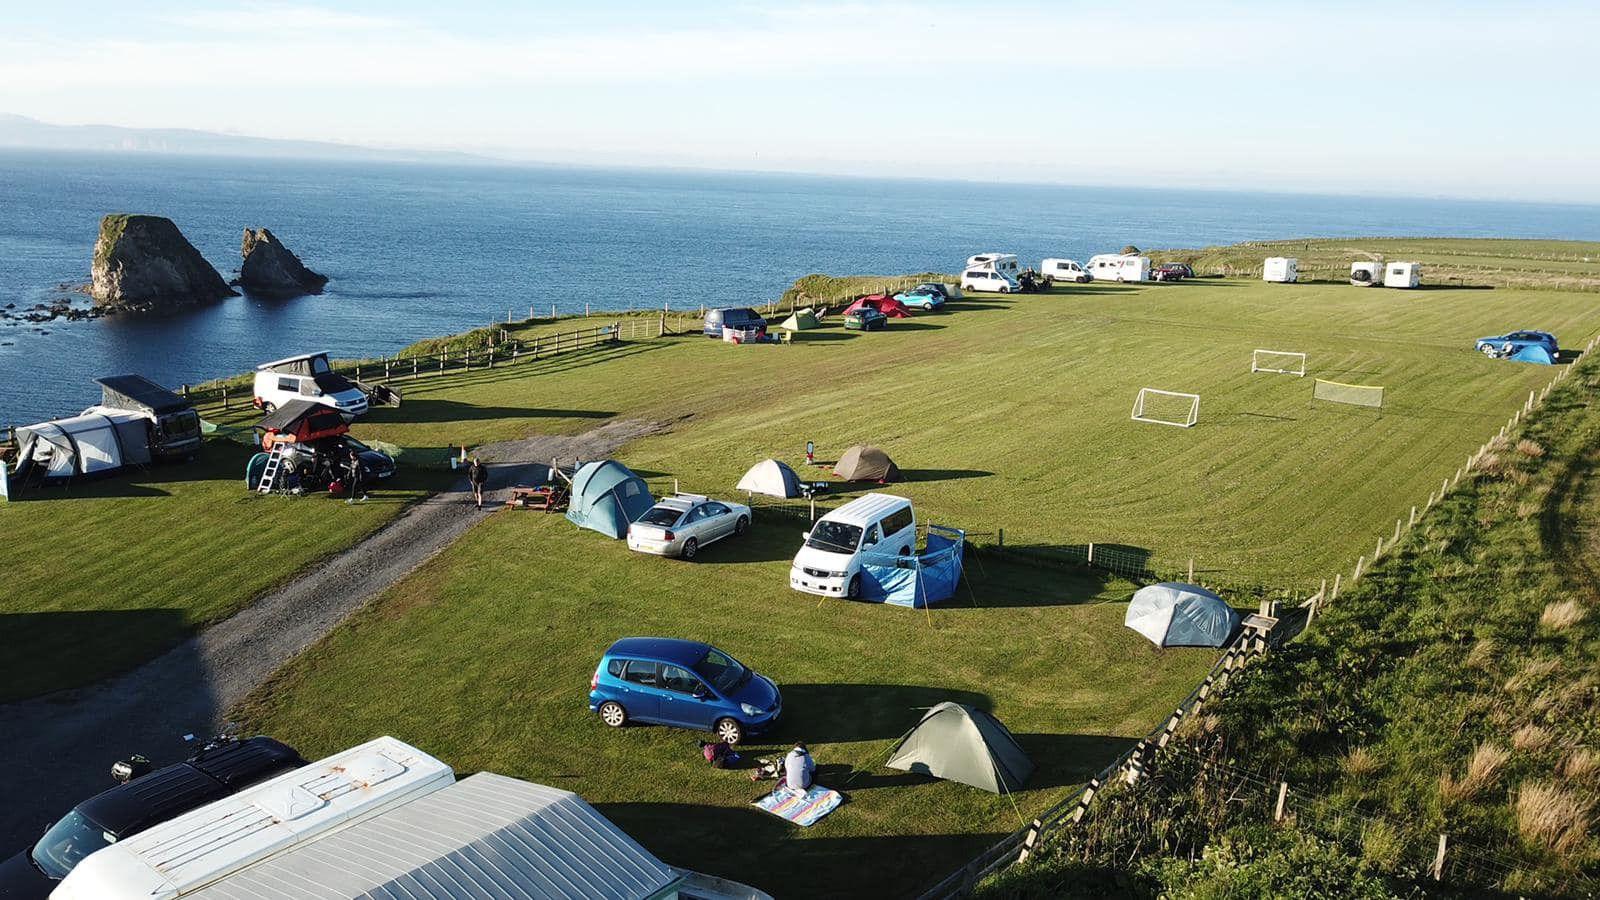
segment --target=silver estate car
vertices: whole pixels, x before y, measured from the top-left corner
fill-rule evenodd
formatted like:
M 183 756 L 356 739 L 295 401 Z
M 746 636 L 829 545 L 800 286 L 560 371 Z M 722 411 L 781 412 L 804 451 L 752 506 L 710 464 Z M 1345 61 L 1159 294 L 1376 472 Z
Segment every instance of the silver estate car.
M 741 535 L 747 531 L 751 520 L 751 509 L 745 505 L 714 500 L 702 495 L 678 494 L 659 502 L 628 528 L 627 541 L 629 548 L 639 552 L 693 559 L 701 547 L 731 535 Z

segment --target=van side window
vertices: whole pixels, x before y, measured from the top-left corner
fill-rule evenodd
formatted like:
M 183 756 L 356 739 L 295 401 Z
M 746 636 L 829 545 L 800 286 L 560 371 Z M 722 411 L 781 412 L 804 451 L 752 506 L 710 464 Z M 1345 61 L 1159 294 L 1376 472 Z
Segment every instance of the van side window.
M 649 661 L 629 660 L 625 663 L 624 680 L 636 684 L 653 686 L 657 684 L 657 664 Z
M 884 535 L 895 535 L 913 523 L 913 513 L 911 507 L 905 507 L 886 517 L 880 524 Z
M 871 546 L 876 544 L 880 541 L 878 525 L 874 524 L 868 528 L 862 542 L 862 547 Z
M 277 387 L 279 391 L 298 392 L 299 388 L 299 379 L 292 377 L 279 377 L 277 381 Z

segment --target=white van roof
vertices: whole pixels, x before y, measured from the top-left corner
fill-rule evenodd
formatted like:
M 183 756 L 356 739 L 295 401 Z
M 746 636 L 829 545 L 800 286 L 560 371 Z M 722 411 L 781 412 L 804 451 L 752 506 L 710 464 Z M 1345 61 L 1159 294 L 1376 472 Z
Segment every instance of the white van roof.
M 892 495 L 877 493 L 869 493 L 846 504 L 820 517 L 827 520 L 865 527 L 876 522 L 888 513 L 911 503 L 909 499 Z
M 261 364 L 257 366 L 257 371 L 263 371 L 271 369 L 277 366 L 289 363 L 313 359 L 318 357 L 327 358 L 330 351 L 318 351 L 316 352 L 300 354 Z
M 89 855 L 52 891 L 51 900 L 169 900 L 187 895 L 239 870 L 454 782 L 453 770 L 442 762 L 394 738 L 382 737 L 277 777 L 187 813 Z
M 492 897 L 566 897 L 593 900 L 633 900 L 659 896 L 683 878 L 574 793 L 484 771 L 397 808 L 263 862 L 196 892 L 192 900 L 314 900 L 356 897 L 400 897 L 422 900 Z

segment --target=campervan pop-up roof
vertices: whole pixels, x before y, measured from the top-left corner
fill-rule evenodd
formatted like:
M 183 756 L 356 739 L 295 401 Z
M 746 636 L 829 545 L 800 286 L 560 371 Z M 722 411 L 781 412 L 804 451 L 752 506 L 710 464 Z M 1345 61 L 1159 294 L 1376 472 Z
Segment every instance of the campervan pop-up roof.
M 197 809 L 87 856 L 51 894 L 52 900 L 173 900 L 190 894 L 237 871 L 454 783 L 453 770 L 442 762 L 392 737 L 382 737 L 267 781 L 232 796 Z
M 314 375 L 332 372 L 328 351 L 319 351 L 288 357 L 258 365 L 258 371 L 269 371 L 300 375 Z
M 102 386 L 102 406 L 123 409 L 145 410 L 158 415 L 189 409 L 192 404 L 181 396 L 139 375 L 125 374 L 96 378 L 95 382 Z

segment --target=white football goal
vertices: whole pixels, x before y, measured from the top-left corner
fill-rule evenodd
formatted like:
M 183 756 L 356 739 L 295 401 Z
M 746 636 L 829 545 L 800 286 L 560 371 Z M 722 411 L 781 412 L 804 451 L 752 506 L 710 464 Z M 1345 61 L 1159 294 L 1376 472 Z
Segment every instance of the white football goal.
M 1384 401 L 1384 388 L 1380 386 L 1346 384 L 1315 378 L 1313 396 L 1313 400 L 1318 400 L 1378 408 L 1382 409 Z
M 1132 411 L 1132 419 L 1136 421 L 1185 427 L 1191 427 L 1197 424 L 1200 400 L 1199 394 L 1176 392 L 1141 387 Z
M 1262 372 L 1305 376 L 1307 355 L 1303 352 L 1283 351 L 1257 349 L 1253 351 L 1251 367 L 1252 373 Z

